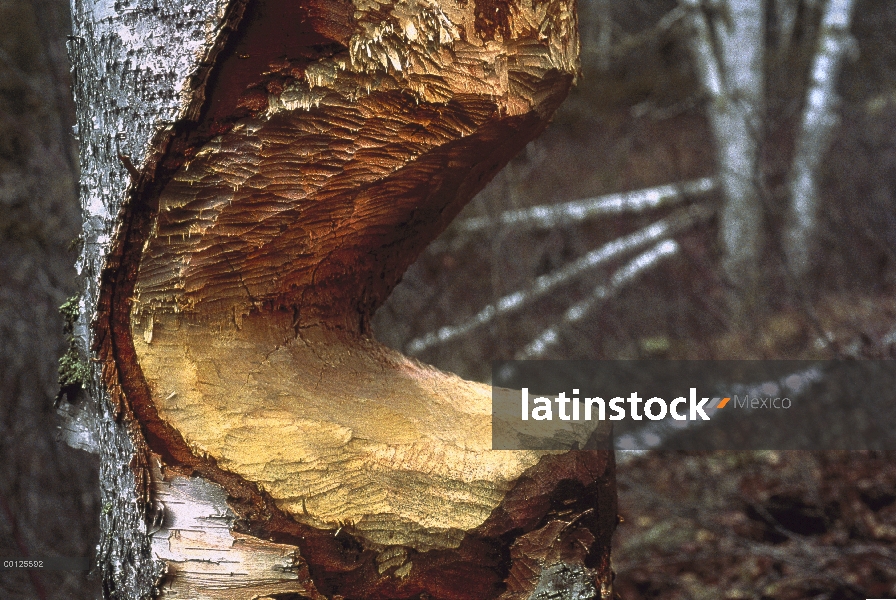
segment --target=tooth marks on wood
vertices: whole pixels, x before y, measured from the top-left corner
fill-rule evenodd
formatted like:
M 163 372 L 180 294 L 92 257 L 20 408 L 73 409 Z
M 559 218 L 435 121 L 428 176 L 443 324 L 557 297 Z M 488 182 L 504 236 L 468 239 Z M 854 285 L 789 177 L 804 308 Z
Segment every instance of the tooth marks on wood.
M 578 44 L 572 1 L 313 1 L 259 0 L 248 3 L 237 30 L 220 52 L 194 109 L 174 128 L 160 155 L 143 166 L 108 263 L 99 329 L 107 386 L 146 447 L 139 464 L 162 463 L 150 487 L 164 504 L 182 486 L 223 490 L 222 529 L 192 540 L 212 554 L 250 548 L 244 585 L 235 587 L 212 562 L 200 572 L 182 566 L 192 560 L 169 523 L 154 533 L 156 553 L 170 565 L 164 589 L 189 596 L 204 588 L 252 590 L 336 598 L 521 598 L 553 592 L 552 581 L 573 577 L 580 598 L 609 582 L 609 541 L 616 519 L 612 455 L 608 450 L 565 453 L 491 451 L 491 389 L 419 364 L 368 339 L 367 321 L 421 250 L 517 151 L 541 131 L 576 77 Z M 271 580 L 269 570 L 286 555 L 299 577 Z

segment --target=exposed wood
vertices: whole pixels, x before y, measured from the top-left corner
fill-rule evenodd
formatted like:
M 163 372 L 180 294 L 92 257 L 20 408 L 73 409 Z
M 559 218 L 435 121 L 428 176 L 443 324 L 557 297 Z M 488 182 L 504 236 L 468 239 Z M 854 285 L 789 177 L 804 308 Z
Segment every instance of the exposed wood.
M 153 555 L 165 573 L 159 588 L 168 597 L 236 598 L 288 593 L 310 598 L 590 598 L 610 594 L 609 542 L 616 520 L 612 453 L 607 450 L 565 453 L 491 451 L 491 390 L 413 361 L 370 340 L 367 323 L 410 263 L 504 164 L 546 125 L 576 75 L 578 45 L 572 1 L 544 2 L 364 2 L 259 0 L 219 10 L 224 31 L 194 75 L 195 88 L 180 120 L 154 137 L 143 154 L 115 153 L 123 176 L 131 179 L 130 199 L 121 212 L 100 289 L 96 342 L 112 407 L 130 426 L 135 484 L 147 506 L 161 506 L 159 530 L 149 535 Z M 230 575 L 228 557 L 237 557 L 239 577 Z

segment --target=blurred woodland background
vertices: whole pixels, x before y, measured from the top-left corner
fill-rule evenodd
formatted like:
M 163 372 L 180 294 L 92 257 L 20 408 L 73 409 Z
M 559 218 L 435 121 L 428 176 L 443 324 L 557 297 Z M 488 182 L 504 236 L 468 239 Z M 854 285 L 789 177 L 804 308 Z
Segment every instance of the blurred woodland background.
M 373 321 L 376 338 L 419 359 L 471 379 L 488 381 L 491 360 L 502 358 L 892 358 L 896 349 L 896 4 L 885 0 L 714 0 L 579 0 L 583 76 L 549 128 L 502 172 L 419 259 Z M 56 362 L 66 346 L 59 306 L 76 291 L 73 246 L 78 236 L 77 161 L 65 46 L 69 5 L 61 0 L 0 0 L 0 556 L 91 556 L 98 537 L 97 463 L 92 456 L 55 441 Z M 653 453 L 619 456 L 620 523 L 613 552 L 621 598 L 838 599 L 896 596 L 896 457 L 873 453 Z M 100 584 L 76 572 L 0 572 L 0 598 L 97 598 Z

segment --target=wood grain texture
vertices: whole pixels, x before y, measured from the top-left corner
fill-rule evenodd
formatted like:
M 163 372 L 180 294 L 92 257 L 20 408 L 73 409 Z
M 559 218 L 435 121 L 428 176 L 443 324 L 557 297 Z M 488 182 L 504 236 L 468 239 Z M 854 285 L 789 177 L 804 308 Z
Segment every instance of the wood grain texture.
M 334 28 L 330 19 L 349 12 L 340 2 L 312 5 L 302 15 L 292 3 L 264 1 L 248 13 L 249 29 L 222 62 L 205 119 L 186 137 L 194 143 L 223 128 L 230 130 L 165 161 L 176 171 L 159 199 L 158 213 L 141 261 L 136 311 L 189 310 L 244 313 L 266 303 L 278 307 L 302 306 L 304 319 L 362 318 L 375 310 L 420 251 L 503 164 L 541 130 L 568 90 L 578 64 L 573 6 L 566 0 L 536 5 L 494 6 L 495 14 L 514 21 L 513 38 L 505 25 L 479 18 L 484 7 L 471 3 L 397 3 L 357 2 L 345 29 Z M 289 39 L 293 54 L 284 56 L 270 23 L 298 21 L 304 31 Z M 246 62 L 257 66 L 256 80 L 247 74 Z
M 258 484 L 276 499 L 278 506 L 301 523 L 334 531 L 341 526 L 375 546 L 399 545 L 420 550 L 457 547 L 466 532 L 483 524 L 522 472 L 538 463 L 538 452 L 491 452 L 491 390 L 486 386 L 465 381 L 413 362 L 367 339 L 353 339 L 319 325 L 294 332 L 289 313 L 282 313 L 277 324 L 270 314 L 252 313 L 244 319 L 242 329 L 217 329 L 182 318 L 157 321 L 151 345 L 136 337 L 137 353 L 160 417 L 181 433 L 195 455 L 214 457 L 219 467 Z
M 616 519 L 612 453 L 607 450 L 564 453 L 491 451 L 491 390 L 408 359 L 370 339 L 367 323 L 411 262 L 503 165 L 546 125 L 576 76 L 578 44 L 572 1 L 312 1 L 260 0 L 248 4 L 237 32 L 222 51 L 203 91 L 205 102 L 134 179 L 135 198 L 124 213 L 101 297 L 100 347 L 107 386 L 125 417 L 138 427 L 148 494 L 161 498 L 174 489 L 222 489 L 227 499 L 230 532 L 201 532 L 194 540 L 213 564 L 196 570 L 169 522 L 163 527 L 168 545 L 152 545 L 169 566 L 162 589 L 170 598 L 221 588 L 220 598 L 253 597 L 268 587 L 310 598 L 605 598 L 610 590 L 609 543 Z M 236 542 L 252 549 L 240 565 L 247 570 L 242 591 L 221 567 L 220 548 Z M 291 583 L 270 579 L 270 556 L 286 556 L 306 575 Z

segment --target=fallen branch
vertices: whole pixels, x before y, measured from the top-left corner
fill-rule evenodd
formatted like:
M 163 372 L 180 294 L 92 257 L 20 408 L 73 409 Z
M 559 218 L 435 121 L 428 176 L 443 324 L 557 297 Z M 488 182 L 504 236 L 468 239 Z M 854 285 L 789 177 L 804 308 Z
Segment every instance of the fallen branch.
M 580 321 L 589 313 L 619 292 L 625 285 L 633 281 L 640 275 L 659 263 L 662 259 L 672 256 L 678 252 L 680 246 L 673 240 L 665 240 L 638 256 L 614 273 L 608 284 L 599 284 L 588 298 L 576 303 L 567 310 L 560 322 L 545 329 L 529 344 L 514 357 L 519 360 L 532 359 L 540 357 L 551 347 L 557 344 L 560 340 L 560 332 L 562 328 Z
M 448 341 L 470 332 L 502 315 L 517 311 L 534 301 L 541 298 L 560 285 L 591 270 L 646 246 L 669 237 L 710 217 L 714 212 L 712 207 L 705 205 L 696 205 L 678 210 L 668 217 L 631 234 L 612 241 L 607 244 L 588 253 L 577 260 L 551 273 L 538 277 L 530 288 L 510 294 L 487 306 L 471 318 L 455 326 L 446 326 L 411 341 L 407 346 L 407 352 L 416 354 L 428 348 Z
M 434 252 L 455 251 L 470 240 L 469 234 L 480 232 L 498 226 L 513 227 L 516 232 L 537 229 L 546 229 L 578 223 L 610 215 L 642 212 L 653 209 L 679 204 L 689 198 L 710 193 L 718 187 L 714 177 L 705 177 L 700 179 L 626 192 L 610 194 L 553 205 L 539 205 L 528 208 L 504 212 L 495 218 L 484 216 L 461 220 L 452 229 L 458 234 L 453 240 L 431 244 L 428 250 Z

